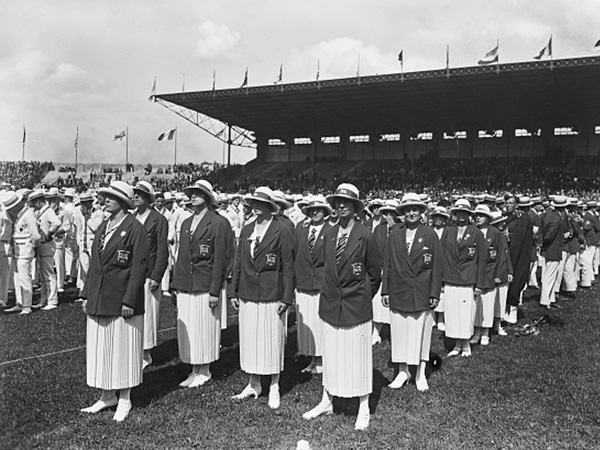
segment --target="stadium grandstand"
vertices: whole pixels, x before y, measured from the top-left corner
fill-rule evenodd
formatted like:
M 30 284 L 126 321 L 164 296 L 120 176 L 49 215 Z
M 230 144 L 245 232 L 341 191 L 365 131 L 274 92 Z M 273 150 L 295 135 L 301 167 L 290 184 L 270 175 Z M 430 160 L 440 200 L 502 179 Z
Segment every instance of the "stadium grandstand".
M 454 183 L 460 183 L 462 178 L 483 178 L 489 175 L 488 168 L 497 173 L 497 164 L 505 165 L 497 183 L 538 175 L 542 182 L 558 181 L 545 179 L 555 172 L 568 183 L 570 172 L 579 174 L 579 180 L 596 177 L 600 150 L 600 56 L 515 63 L 379 75 L 208 91 L 159 94 L 153 100 L 227 144 L 256 148 L 257 157 L 228 180 L 238 188 L 247 188 L 263 179 L 285 187 L 294 184 L 318 186 L 334 184 L 339 178 L 383 178 L 385 172 L 401 174 L 404 185 L 414 182 L 443 183 L 450 172 Z

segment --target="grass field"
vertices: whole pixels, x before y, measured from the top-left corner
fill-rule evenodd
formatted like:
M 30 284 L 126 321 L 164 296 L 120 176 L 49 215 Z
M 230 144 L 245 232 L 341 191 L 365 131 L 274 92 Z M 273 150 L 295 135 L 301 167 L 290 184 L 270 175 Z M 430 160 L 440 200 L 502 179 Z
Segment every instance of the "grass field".
M 561 300 L 562 309 L 552 312 L 566 322 L 564 326 L 543 325 L 539 336 L 518 336 L 512 331 L 508 337 L 494 336 L 489 347 L 475 347 L 472 358 L 445 358 L 446 350 L 452 346 L 435 330 L 431 351 L 443 356 L 443 365 L 429 376 L 430 392 L 420 394 L 412 383 L 397 391 L 385 387 L 393 378 L 388 334 L 374 352 L 374 391 L 371 397 L 372 423 L 364 433 L 353 429 L 358 400 L 335 400 L 334 415 L 306 421 L 300 416 L 319 402 L 321 394 L 320 376 L 299 374 L 309 360 L 295 357 L 295 327 L 290 328 L 286 356 L 286 367 L 281 380 L 282 405 L 276 412 L 268 409 L 266 392 L 258 399 L 237 403 L 229 398 L 243 388 L 248 378 L 239 368 L 236 317 L 230 318 L 230 326 L 224 333 L 221 359 L 212 365 L 213 381 L 197 389 L 178 389 L 190 368 L 178 361 L 175 325 L 175 308 L 168 300 L 161 305 L 160 344 L 153 352 L 154 364 L 145 372 L 143 384 L 131 391 L 134 409 L 122 425 L 112 421 L 113 410 L 85 416 L 78 410 L 95 402 L 100 392 L 85 385 L 85 316 L 71 298 L 64 296 L 59 309 L 23 317 L 6 314 L 0 317 L 1 449 L 187 449 L 294 449 L 298 440 L 307 439 L 313 449 L 371 448 L 438 449 L 600 449 L 600 335 L 598 319 L 599 287 L 580 294 L 578 300 Z M 537 306 L 535 291 L 530 291 L 519 323 L 535 320 L 546 312 Z

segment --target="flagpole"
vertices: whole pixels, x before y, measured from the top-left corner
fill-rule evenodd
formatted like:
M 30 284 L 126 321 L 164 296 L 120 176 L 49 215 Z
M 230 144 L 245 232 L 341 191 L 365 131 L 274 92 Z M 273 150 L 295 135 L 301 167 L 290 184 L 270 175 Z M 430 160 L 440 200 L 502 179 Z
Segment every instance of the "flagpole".
M 25 161 L 25 152 L 26 134 L 26 129 L 27 128 L 23 127 L 23 134 L 22 151 L 22 161 Z
M 449 44 L 447 44 L 446 53 L 446 73 L 448 79 L 450 75 L 449 66 Z
M 78 158 L 78 125 L 77 127 L 75 145 L 75 175 L 77 174 Z
M 128 170 L 128 140 L 129 136 L 128 127 L 126 127 L 126 156 L 126 173 Z
M 178 165 L 177 164 L 177 136 L 178 134 L 177 127 L 175 128 L 174 141 L 174 166 Z

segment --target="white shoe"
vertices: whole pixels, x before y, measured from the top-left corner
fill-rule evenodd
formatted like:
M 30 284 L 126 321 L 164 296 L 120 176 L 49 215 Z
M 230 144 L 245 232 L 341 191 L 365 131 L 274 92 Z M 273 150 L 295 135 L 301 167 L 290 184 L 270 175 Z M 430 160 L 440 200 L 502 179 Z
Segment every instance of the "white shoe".
M 475 344 L 479 343 L 480 337 L 476 335 L 472 336 L 469 342 L 471 344 Z
M 269 395 L 268 404 L 271 409 L 278 409 L 280 405 L 280 396 L 279 387 L 274 386 L 270 388 Z
M 194 381 L 196 374 L 194 373 L 190 373 L 188 377 L 182 382 L 178 385 L 181 387 L 187 387 Z
M 422 379 L 416 381 L 416 386 L 418 391 L 423 392 L 428 391 L 429 389 L 428 383 L 426 378 L 422 378 Z
M 34 309 L 40 309 L 46 306 L 48 306 L 41 303 L 34 303 L 36 304 L 32 304 L 31 308 Z
M 79 410 L 84 413 L 96 413 L 101 411 L 104 409 L 116 406 L 118 402 L 118 398 L 114 397 L 107 401 L 102 400 L 98 400 L 97 402 L 90 406 Z
M 482 346 L 486 346 L 489 345 L 490 341 L 490 338 L 487 336 L 482 336 L 481 339 L 481 344 Z
M 328 415 L 333 413 L 333 406 L 331 402 L 327 403 L 321 402 L 315 407 L 309 411 L 303 414 L 303 418 L 307 420 L 313 419 L 322 415 Z
M 132 406 L 131 401 L 119 400 L 118 404 L 117 409 L 113 417 L 113 420 L 117 422 L 123 422 L 128 415 L 132 408 Z
M 211 374 L 209 373 L 208 375 L 200 374 L 195 374 L 194 378 L 191 383 L 186 387 L 190 388 L 195 388 L 203 385 L 211 379 Z
M 260 384 L 259 383 L 258 387 L 254 387 L 249 384 L 248 384 L 241 393 L 233 396 L 230 398 L 237 400 L 242 400 L 251 397 L 257 398 L 259 397 L 262 391 Z
M 456 347 L 451 351 L 449 352 L 447 356 L 450 357 L 457 356 L 461 354 L 461 349 Z
M 445 332 L 446 329 L 445 324 L 446 323 L 441 322 L 437 324 L 437 329 L 440 331 Z
M 30 308 L 23 308 L 20 313 L 20 315 L 27 315 L 32 313 L 32 309 Z
M 359 410 L 359 414 L 357 417 L 355 424 L 355 430 L 359 430 L 360 431 L 364 430 L 369 427 L 370 418 L 370 414 L 369 412 L 361 414 Z
M 507 333 L 504 327 L 500 326 L 497 331 L 497 334 L 500 336 L 507 336 Z
M 374 336 L 372 339 L 372 346 L 380 344 L 382 341 L 380 336 Z
M 143 370 L 145 370 L 148 366 L 152 364 L 152 358 L 150 355 L 148 359 L 143 359 L 142 371 Z
M 42 310 L 47 311 L 55 309 L 57 309 L 57 306 L 53 304 L 49 304 L 41 308 Z
M 395 379 L 387 386 L 393 389 L 397 389 L 401 387 L 405 384 L 410 380 L 410 374 L 402 371 L 403 372 L 399 372 Z

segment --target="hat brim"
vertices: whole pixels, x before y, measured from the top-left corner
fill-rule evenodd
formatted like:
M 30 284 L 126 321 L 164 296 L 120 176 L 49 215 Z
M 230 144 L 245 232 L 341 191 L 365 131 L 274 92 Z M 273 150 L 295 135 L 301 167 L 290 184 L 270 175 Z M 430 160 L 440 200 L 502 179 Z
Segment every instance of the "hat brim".
M 133 201 L 134 200 L 129 198 L 125 195 L 118 191 L 114 190 L 109 187 L 103 187 L 98 189 L 98 193 L 112 196 L 116 197 L 125 202 L 130 209 L 133 209 L 135 206 Z
M 571 203 L 558 204 L 553 201 L 551 203 L 550 201 L 550 206 L 557 208 L 565 208 L 571 205 L 569 204 Z
M 450 214 L 441 212 L 433 212 L 430 215 L 431 217 L 436 216 L 440 216 L 445 218 L 448 219 L 450 218 Z
M 473 211 L 473 215 L 482 215 L 488 217 L 488 218 L 490 221 L 493 220 L 493 215 L 490 213 L 485 212 L 481 211 Z
M 398 213 L 397 207 L 387 206 L 383 205 L 385 206 L 380 207 L 380 213 L 382 213 L 393 212 Z
M 330 216 L 332 212 L 332 209 L 330 205 L 325 203 L 320 203 L 314 205 L 306 206 L 301 208 L 301 212 L 306 216 L 309 216 L 310 212 L 310 210 L 315 209 L 323 209 L 327 211 Z
M 359 213 L 363 211 L 365 207 L 364 203 L 360 200 L 349 196 L 337 194 L 338 195 L 334 194 L 329 196 L 326 199 L 328 203 L 329 203 L 333 211 L 335 208 L 335 200 L 338 199 L 350 200 L 354 202 L 355 203 L 357 207 L 355 213 Z
M 217 202 L 214 196 L 209 190 L 202 187 L 200 186 L 195 185 L 184 188 L 183 192 L 186 195 L 191 199 L 192 193 L 195 191 L 199 191 L 207 195 L 208 196 L 210 205 L 215 205 Z
M 252 195 L 248 195 L 243 198 L 244 203 L 246 203 L 249 207 L 253 208 L 255 203 L 258 202 L 264 204 L 266 204 L 270 206 L 272 210 L 272 212 L 277 212 L 279 209 L 278 205 L 274 202 L 260 197 L 256 197 Z
M 283 206 L 282 210 L 283 209 L 288 209 L 293 205 L 286 200 L 278 199 L 277 199 L 273 202 L 280 208 Z
M 408 207 L 412 206 L 416 206 L 420 208 L 421 209 L 421 213 L 424 213 L 427 209 L 427 205 L 423 202 L 408 202 L 403 204 L 402 204 L 397 207 L 397 210 L 399 214 L 403 214 L 403 210 Z
M 156 196 L 144 190 L 144 189 L 133 187 L 134 193 L 141 193 L 145 195 L 149 198 L 149 203 L 153 204 L 156 200 Z
M 454 213 L 459 211 L 463 211 L 469 213 L 469 214 L 473 214 L 473 210 L 465 208 L 466 207 L 454 207 L 450 208 L 450 213 Z
M 373 209 L 377 208 L 381 209 L 385 205 L 383 204 L 378 203 L 368 204 L 367 209 L 371 212 L 373 212 Z

